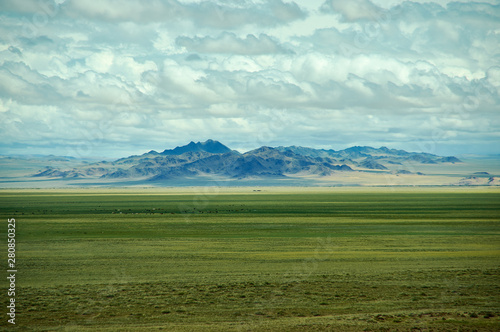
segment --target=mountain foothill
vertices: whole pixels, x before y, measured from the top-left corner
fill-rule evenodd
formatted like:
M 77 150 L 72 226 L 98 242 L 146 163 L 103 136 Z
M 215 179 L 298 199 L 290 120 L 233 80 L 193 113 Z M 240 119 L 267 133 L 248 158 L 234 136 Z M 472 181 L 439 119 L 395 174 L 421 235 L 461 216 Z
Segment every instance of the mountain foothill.
M 308 176 L 325 177 L 347 172 L 374 172 L 398 174 L 422 174 L 415 171 L 419 165 L 462 163 L 458 158 L 451 156 L 444 157 L 432 154 L 411 152 L 384 147 L 376 148 L 365 146 L 355 146 L 342 150 L 318 149 L 296 146 L 262 147 L 243 153 L 236 151 L 217 141 L 210 139 L 204 142 L 190 142 L 189 144 L 160 152 L 152 150 L 141 155 L 135 155 L 113 161 L 90 162 L 82 166 L 69 169 L 60 169 L 56 167 L 47 167 L 32 176 L 36 177 L 65 178 L 142 179 L 154 182 L 182 178 L 194 178 L 204 176 L 217 176 L 232 179 L 284 178 L 298 176 Z

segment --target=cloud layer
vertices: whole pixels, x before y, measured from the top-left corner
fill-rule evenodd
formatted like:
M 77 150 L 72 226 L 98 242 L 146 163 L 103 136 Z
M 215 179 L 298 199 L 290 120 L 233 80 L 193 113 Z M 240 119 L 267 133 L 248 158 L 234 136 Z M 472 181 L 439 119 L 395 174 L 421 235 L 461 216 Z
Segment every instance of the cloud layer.
M 157 0 L 148 2 L 136 1 L 21 1 L 8 0 L 0 3 L 0 153 L 49 153 L 82 156 L 119 156 L 155 149 L 160 150 L 193 140 L 218 139 L 232 147 L 244 150 L 263 145 L 298 145 L 339 149 L 354 145 L 380 145 L 434 153 L 451 154 L 471 152 L 498 153 L 500 125 L 500 6 L 488 3 L 442 1 L 438 3 L 393 1 L 389 7 L 367 0 L 346 1 L 326 0 L 305 2 L 244 0 L 239 2 Z

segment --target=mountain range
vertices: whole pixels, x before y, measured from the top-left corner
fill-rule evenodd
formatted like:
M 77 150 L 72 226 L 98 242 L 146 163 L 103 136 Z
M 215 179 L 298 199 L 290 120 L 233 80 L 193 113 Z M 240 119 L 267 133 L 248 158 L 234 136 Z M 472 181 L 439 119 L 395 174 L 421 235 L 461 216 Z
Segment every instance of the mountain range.
M 296 146 L 262 147 L 243 153 L 231 149 L 220 142 L 211 139 L 204 142 L 191 142 L 186 145 L 158 152 L 153 150 L 141 155 L 135 155 L 113 161 L 105 161 L 90 163 L 68 169 L 49 166 L 31 175 L 36 178 L 56 178 L 67 179 L 84 178 L 125 180 L 136 179 L 152 182 L 167 182 L 173 179 L 195 178 L 205 176 L 214 176 L 230 179 L 252 179 L 305 177 L 309 176 L 320 177 L 334 176 L 341 173 L 354 172 L 376 172 L 388 174 L 423 174 L 418 171 L 420 165 L 456 164 L 462 161 L 452 156 L 445 157 L 427 153 L 408 152 L 403 150 L 390 149 L 386 147 L 375 148 L 366 146 L 357 146 L 337 151 L 330 149 L 318 149 Z

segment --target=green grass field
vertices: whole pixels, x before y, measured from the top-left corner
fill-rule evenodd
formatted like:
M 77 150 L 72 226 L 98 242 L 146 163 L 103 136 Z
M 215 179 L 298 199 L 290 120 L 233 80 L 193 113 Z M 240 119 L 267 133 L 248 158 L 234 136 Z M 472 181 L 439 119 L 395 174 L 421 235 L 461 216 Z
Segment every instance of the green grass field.
M 7 243 L 7 218 L 16 218 L 17 307 L 16 328 L 21 330 L 60 331 L 100 330 L 239 331 L 499 331 L 500 325 L 500 190 L 472 190 L 408 189 L 344 190 L 332 188 L 327 190 L 290 189 L 293 193 L 273 191 L 199 189 L 191 192 L 133 190 L 9 191 L 0 191 L 0 209 L 3 220 L 2 243 Z M 2 278 L 2 309 L 7 305 L 7 280 Z M 1 327 L 12 328 L 3 309 Z M 3 250 L 5 276 L 7 258 L 6 244 Z

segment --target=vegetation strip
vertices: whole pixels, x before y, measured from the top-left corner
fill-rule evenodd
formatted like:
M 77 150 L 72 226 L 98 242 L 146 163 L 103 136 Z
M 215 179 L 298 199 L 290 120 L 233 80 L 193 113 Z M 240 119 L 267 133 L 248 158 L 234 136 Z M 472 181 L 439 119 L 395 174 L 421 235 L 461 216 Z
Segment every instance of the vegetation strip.
M 1 213 L 16 219 L 16 252 L 22 274 L 16 282 L 16 325 L 33 330 L 77 329 L 146 330 L 165 328 L 169 330 L 299 331 L 306 330 L 461 330 L 498 331 L 500 313 L 499 302 L 500 192 L 463 192 L 459 194 L 431 190 L 401 193 L 368 191 L 336 192 L 333 188 L 330 192 L 308 193 L 298 191 L 294 194 L 238 192 L 233 195 L 214 195 L 203 205 L 196 204 L 196 194 L 171 195 L 89 194 L 60 197 L 0 193 Z

